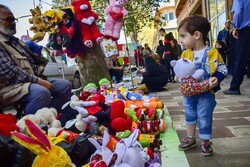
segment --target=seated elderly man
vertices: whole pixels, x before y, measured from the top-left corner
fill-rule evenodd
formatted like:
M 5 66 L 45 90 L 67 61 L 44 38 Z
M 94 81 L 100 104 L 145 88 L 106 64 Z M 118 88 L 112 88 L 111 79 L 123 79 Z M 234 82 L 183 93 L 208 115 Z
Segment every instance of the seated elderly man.
M 61 107 L 68 99 L 71 94 L 71 86 L 70 82 L 65 80 L 59 79 L 46 79 L 42 74 L 43 70 L 47 63 L 47 61 L 30 50 L 28 46 L 22 41 L 13 36 L 16 32 L 16 22 L 17 20 L 9 8 L 2 4 L 0 4 L 0 106 L 6 106 L 18 103 L 22 103 L 24 107 L 24 114 L 33 114 L 39 109 L 46 107 L 53 107 L 60 111 Z

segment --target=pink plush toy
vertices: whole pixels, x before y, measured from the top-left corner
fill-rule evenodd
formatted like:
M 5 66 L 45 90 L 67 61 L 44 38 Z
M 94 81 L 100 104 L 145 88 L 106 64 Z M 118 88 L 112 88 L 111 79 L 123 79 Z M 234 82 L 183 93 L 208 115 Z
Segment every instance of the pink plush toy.
M 120 37 L 120 31 L 122 27 L 123 23 L 123 17 L 127 15 L 128 13 L 128 11 L 124 8 L 128 0 L 110 0 L 110 5 L 106 7 L 105 12 L 105 13 L 107 16 L 106 22 L 105 25 L 105 33 L 104 31 L 105 38 L 112 38 L 114 41 L 119 39 Z
M 83 41 L 81 42 L 85 43 L 83 44 L 90 48 L 93 47 L 94 42 L 98 43 L 99 44 L 103 39 L 103 34 L 101 34 L 95 22 L 98 18 L 98 15 L 94 12 L 92 11 L 91 6 L 89 2 L 89 0 L 74 0 L 71 4 L 74 8 L 76 20 L 82 23 L 80 24 L 81 32 L 81 33 L 83 37 Z

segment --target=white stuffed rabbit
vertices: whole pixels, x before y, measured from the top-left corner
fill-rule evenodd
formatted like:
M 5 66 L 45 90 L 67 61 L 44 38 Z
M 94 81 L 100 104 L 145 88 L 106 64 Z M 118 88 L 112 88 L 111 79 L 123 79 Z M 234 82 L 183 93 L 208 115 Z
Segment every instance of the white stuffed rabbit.
M 102 142 L 102 147 L 95 139 L 91 138 L 88 138 L 88 139 L 96 148 L 97 149 L 94 154 L 93 153 L 90 159 L 90 161 L 91 161 L 97 157 L 100 157 L 101 156 L 103 161 L 106 162 L 108 162 L 109 161 L 112 154 L 112 151 L 108 148 L 106 147 L 110 139 L 110 137 L 107 131 L 104 131 L 104 134 Z
M 138 142 L 136 142 L 139 134 L 139 130 L 138 129 L 134 131 L 129 137 L 122 140 L 117 143 L 116 148 L 114 154 L 115 152 L 118 156 L 117 161 L 116 161 L 114 166 L 120 167 L 121 166 L 125 165 L 133 167 L 144 167 L 145 163 L 138 148 L 134 147 L 133 145 Z

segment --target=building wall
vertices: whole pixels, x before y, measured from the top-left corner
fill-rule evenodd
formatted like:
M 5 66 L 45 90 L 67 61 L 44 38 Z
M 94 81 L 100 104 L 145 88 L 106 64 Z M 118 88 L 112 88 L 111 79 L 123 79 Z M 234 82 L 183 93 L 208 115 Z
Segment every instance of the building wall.
M 183 19 L 188 16 L 194 14 L 198 14 L 203 16 L 207 18 L 209 21 L 211 25 L 211 30 L 209 34 L 210 41 L 210 45 L 213 46 L 217 38 L 217 36 L 218 32 L 224 28 L 224 24 L 227 19 L 231 19 L 232 17 L 230 13 L 233 0 L 177 0 L 176 12 L 177 16 L 177 25 Z
M 164 28 L 166 31 L 166 33 L 172 32 L 173 34 L 176 38 L 178 37 L 177 30 L 177 21 L 175 13 L 175 0 L 169 0 L 169 2 L 162 4 L 160 5 L 162 5 L 159 9 L 159 10 L 161 14 L 161 20 L 160 25 L 156 26 L 155 27 L 154 38 L 154 42 L 153 49 L 155 50 L 158 44 L 158 41 L 162 38 L 159 33 L 159 29 L 162 28 Z M 168 17 L 164 19 L 164 15 Z M 170 15 L 174 17 L 170 19 Z M 168 15 L 165 15 L 166 14 Z

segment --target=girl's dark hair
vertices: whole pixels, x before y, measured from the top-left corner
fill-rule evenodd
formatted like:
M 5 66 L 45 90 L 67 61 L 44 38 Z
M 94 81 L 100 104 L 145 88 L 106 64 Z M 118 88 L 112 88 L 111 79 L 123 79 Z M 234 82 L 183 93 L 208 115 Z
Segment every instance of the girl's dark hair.
M 197 15 L 192 15 L 187 17 L 181 21 L 178 27 L 178 32 L 181 27 L 182 27 L 188 32 L 192 35 L 197 31 L 201 32 L 201 33 L 203 37 L 204 42 L 206 37 L 207 37 L 208 33 L 209 32 L 211 27 L 210 28 L 210 24 L 209 22 L 205 17 Z

